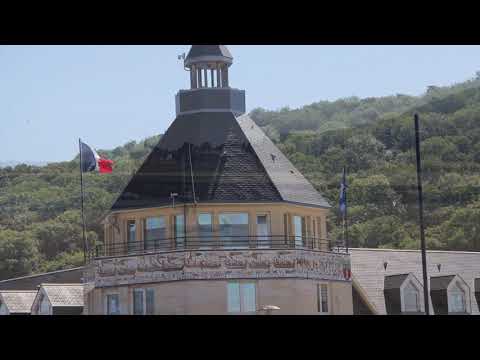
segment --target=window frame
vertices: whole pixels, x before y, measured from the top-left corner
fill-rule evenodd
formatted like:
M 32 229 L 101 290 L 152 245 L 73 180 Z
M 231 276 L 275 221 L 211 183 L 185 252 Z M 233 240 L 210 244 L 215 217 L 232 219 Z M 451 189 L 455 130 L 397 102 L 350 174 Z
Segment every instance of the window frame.
M 258 301 L 258 295 L 257 282 L 255 281 L 241 280 L 243 281 L 228 281 L 226 286 L 227 300 L 227 313 L 231 315 L 253 315 L 257 313 Z M 254 291 L 254 303 L 255 311 L 245 311 L 244 306 L 245 301 L 244 298 L 244 289 L 245 285 L 253 285 Z M 230 306 L 229 290 L 229 286 L 233 284 L 238 285 L 238 289 L 239 299 L 240 311 L 230 311 L 229 304 Z
M 316 284 L 317 296 L 317 313 L 320 315 L 329 315 L 331 312 L 330 289 L 329 283 L 325 282 L 319 282 Z M 323 302 L 322 286 L 326 286 L 326 305 L 327 309 L 325 312 Z
M 121 310 L 120 295 L 118 292 L 113 292 L 109 293 L 106 293 L 104 296 L 104 314 L 107 315 L 120 315 L 122 314 Z M 118 313 L 113 314 L 109 314 L 109 302 L 108 300 L 110 296 L 117 296 L 118 300 Z
M 132 315 L 136 315 L 141 316 L 146 315 L 154 315 L 155 311 L 155 289 L 150 287 L 146 287 L 148 288 L 133 288 L 132 291 L 132 296 L 131 311 Z M 142 313 L 140 314 L 135 314 L 135 292 L 139 292 L 142 293 Z M 147 291 L 152 291 L 153 293 L 153 312 L 152 314 L 148 314 L 147 311 Z
M 251 224 L 250 213 L 247 211 L 226 211 L 224 212 L 220 212 L 217 214 L 218 220 L 218 232 L 219 238 L 221 242 L 221 246 L 226 249 L 230 249 L 234 248 L 243 249 L 243 248 L 247 249 L 249 248 L 250 228 Z M 222 215 L 238 215 L 240 214 L 246 214 L 247 216 L 247 231 L 245 243 L 245 246 L 236 245 L 234 244 L 233 246 L 225 245 L 226 241 L 227 242 L 232 240 L 225 240 L 224 238 L 230 237 L 228 236 L 223 236 L 221 232 L 222 225 L 220 221 Z M 244 225 L 246 224 L 241 224 Z
M 157 215 L 155 216 L 148 216 L 143 219 L 143 245 L 145 250 L 148 250 L 155 249 L 159 246 L 155 243 L 156 241 L 167 240 L 168 238 L 168 217 L 165 215 Z M 164 223 L 164 237 L 159 239 L 147 240 L 147 227 L 148 219 L 155 219 L 158 218 L 162 218 Z M 153 241 L 153 245 L 148 245 L 147 247 L 147 241 Z M 161 243 L 159 247 L 161 248 Z
M 214 231 L 214 213 L 212 212 L 200 212 L 196 214 L 196 230 L 198 238 L 199 248 L 200 249 L 207 249 L 211 247 L 213 245 L 214 241 L 215 232 Z M 210 239 L 211 244 L 209 245 L 204 245 L 205 240 L 204 240 L 200 231 L 200 227 L 199 218 L 202 215 L 209 215 L 211 220 L 210 225 L 210 232 L 212 239 Z
M 125 220 L 126 232 L 126 236 L 125 240 L 127 251 L 128 252 L 134 251 L 136 250 L 138 234 L 137 235 L 138 229 L 137 220 L 135 219 L 130 218 Z M 130 224 L 134 223 L 135 228 L 134 233 L 134 237 L 133 242 L 130 238 L 131 233 L 130 228 Z
M 255 214 L 255 237 L 257 244 L 257 248 L 267 248 L 267 249 L 272 247 L 271 223 L 271 217 L 269 213 L 264 212 L 260 212 Z M 258 217 L 261 216 L 266 216 L 267 235 L 259 235 L 258 232 Z M 258 241 L 260 237 L 266 237 L 266 240 L 264 245 L 258 245 Z

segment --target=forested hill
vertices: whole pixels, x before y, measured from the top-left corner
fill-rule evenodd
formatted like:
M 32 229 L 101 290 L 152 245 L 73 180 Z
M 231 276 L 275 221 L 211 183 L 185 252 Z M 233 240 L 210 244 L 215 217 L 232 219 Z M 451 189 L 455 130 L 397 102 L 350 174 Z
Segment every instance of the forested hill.
M 338 194 L 341 172 L 344 165 L 348 168 L 349 234 L 353 246 L 374 247 L 418 248 L 416 176 L 414 151 L 413 112 L 419 112 L 421 121 L 422 153 L 424 181 L 426 229 L 427 244 L 430 249 L 480 250 L 480 76 L 474 79 L 448 87 L 430 87 L 423 96 L 415 97 L 404 95 L 362 99 L 348 98 L 331 102 L 323 101 L 292 110 L 285 108 L 278 111 L 252 110 L 251 116 L 313 184 L 333 205 L 329 222 L 330 237 L 342 238 L 342 228 L 338 218 Z M 54 163 L 39 167 L 24 165 L 0 168 L 0 279 L 80 265 L 83 261 L 78 168 L 78 158 L 68 162 Z M 114 174 L 85 174 L 86 216 L 89 240 L 102 242 L 103 230 L 98 222 L 146 156 L 159 140 L 159 135 L 142 141 L 129 143 L 112 150 L 99 152 L 115 161 Z

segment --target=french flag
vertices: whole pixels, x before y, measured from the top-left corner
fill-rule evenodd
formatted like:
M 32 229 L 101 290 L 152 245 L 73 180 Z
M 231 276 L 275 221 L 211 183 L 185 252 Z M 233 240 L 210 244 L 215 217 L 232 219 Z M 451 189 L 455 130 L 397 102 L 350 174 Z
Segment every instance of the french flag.
M 86 172 L 97 171 L 100 173 L 111 173 L 113 169 L 113 161 L 105 158 L 100 157 L 95 150 L 91 148 L 86 144 L 80 141 L 80 148 L 81 170 L 82 172 Z

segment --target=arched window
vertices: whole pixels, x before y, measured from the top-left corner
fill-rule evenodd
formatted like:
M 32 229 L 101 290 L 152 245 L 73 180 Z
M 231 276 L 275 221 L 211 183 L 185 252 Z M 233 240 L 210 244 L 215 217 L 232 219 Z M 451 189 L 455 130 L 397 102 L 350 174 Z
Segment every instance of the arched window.
M 421 311 L 420 306 L 420 294 L 418 289 L 410 280 L 405 286 L 403 293 L 404 297 L 404 302 L 405 312 L 419 312 Z
M 451 313 L 459 312 L 463 313 L 466 312 L 466 309 L 465 292 L 459 285 L 457 281 L 452 287 L 449 292 L 448 299 L 450 310 Z

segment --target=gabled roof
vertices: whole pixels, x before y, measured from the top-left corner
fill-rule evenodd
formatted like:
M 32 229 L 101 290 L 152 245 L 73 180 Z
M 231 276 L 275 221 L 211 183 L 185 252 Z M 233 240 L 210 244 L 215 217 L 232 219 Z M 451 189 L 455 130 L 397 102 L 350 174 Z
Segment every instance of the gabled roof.
M 325 200 L 248 116 L 235 117 L 231 112 L 201 112 L 178 116 L 149 155 L 112 206 L 112 210 L 117 210 L 148 207 L 168 206 L 172 204 L 171 193 L 177 193 L 176 203 L 187 202 L 218 203 L 289 202 L 320 207 L 330 207 Z
M 0 290 L 0 298 L 1 302 L 5 303 L 10 313 L 10 314 L 19 313 L 30 313 L 33 302 L 37 293 L 37 291 L 32 290 L 28 291 L 14 290 Z
M 423 286 L 423 279 L 421 257 L 421 252 L 417 250 L 379 249 L 354 248 L 350 249 L 352 274 L 380 314 L 386 314 L 386 307 L 384 294 L 385 276 L 412 273 Z M 427 255 L 427 273 L 430 280 L 438 276 L 447 278 L 458 274 L 467 284 L 471 289 L 474 285 L 474 279 L 480 278 L 480 252 L 450 251 L 442 251 L 428 250 Z M 474 297 L 475 292 L 471 291 L 471 313 L 480 316 L 479 305 Z M 430 300 L 430 310 L 434 309 Z M 384 262 L 388 264 L 384 269 Z M 438 264 L 442 265 L 439 270 Z
M 41 287 L 44 291 L 49 300 L 52 307 L 61 306 L 78 306 L 83 307 L 84 301 L 83 288 L 83 284 L 42 284 Z

